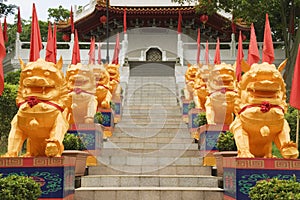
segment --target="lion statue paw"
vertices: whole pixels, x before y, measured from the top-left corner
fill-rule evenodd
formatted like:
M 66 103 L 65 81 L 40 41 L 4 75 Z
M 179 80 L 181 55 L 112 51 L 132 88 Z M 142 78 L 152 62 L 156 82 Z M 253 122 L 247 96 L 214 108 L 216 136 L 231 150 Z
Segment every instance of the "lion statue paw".
M 2 157 L 17 157 L 18 155 L 18 153 L 16 152 L 8 152 L 3 155 L 0 156 Z
M 54 157 L 60 154 L 60 150 L 59 145 L 57 141 L 55 141 L 48 139 L 50 140 L 47 140 L 46 148 L 45 149 L 45 153 L 47 157 Z
M 250 154 L 250 151 L 246 150 L 241 150 L 243 151 L 239 150 L 238 155 L 238 157 L 245 158 L 254 158 L 254 156 L 251 152 Z
M 296 144 L 294 142 L 290 141 L 291 142 L 287 142 L 282 145 L 281 150 L 281 155 L 285 158 L 298 158 L 299 154 Z

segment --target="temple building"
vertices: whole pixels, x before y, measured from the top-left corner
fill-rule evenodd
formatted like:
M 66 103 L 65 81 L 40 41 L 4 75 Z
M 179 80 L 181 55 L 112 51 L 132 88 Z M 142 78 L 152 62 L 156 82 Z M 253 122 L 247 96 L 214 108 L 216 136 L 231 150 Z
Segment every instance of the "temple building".
M 75 29 L 77 29 L 80 43 L 81 62 L 85 65 L 88 61 L 88 54 L 91 35 L 96 38 L 97 45 L 101 50 L 101 57 L 103 62 L 111 61 L 113 56 L 116 42 L 116 36 L 119 32 L 120 40 L 119 64 L 123 65 L 128 63 L 131 69 L 144 64 L 154 62 L 162 62 L 163 65 L 170 66 L 174 69 L 174 65 L 186 66 L 190 63 L 196 63 L 197 42 L 197 30 L 199 27 L 201 34 L 201 45 L 200 62 L 204 62 L 205 46 L 206 41 L 208 41 L 209 47 L 210 62 L 213 62 L 217 38 L 219 38 L 221 46 L 220 52 L 221 56 L 221 61 L 233 64 L 236 60 L 237 42 L 237 34 L 240 30 L 245 33 L 249 31 L 249 27 L 246 27 L 241 24 L 232 24 L 232 17 L 230 13 L 221 12 L 208 16 L 204 13 L 197 13 L 193 5 L 180 5 L 169 0 L 153 0 L 149 1 L 143 0 L 139 1 L 133 0 L 111 0 L 107 2 L 104 0 L 91 0 L 85 5 L 77 5 L 73 6 L 74 20 Z M 28 62 L 29 49 L 23 47 L 30 41 L 21 41 L 17 36 L 15 51 L 5 58 L 4 63 L 4 71 L 5 73 L 19 68 L 19 57 Z M 64 42 L 70 47 L 63 49 L 57 49 L 57 56 L 63 56 L 64 64 L 65 69 L 71 62 L 72 50 L 74 42 L 74 34 L 71 34 L 71 27 L 70 22 L 63 22 L 58 25 L 58 31 L 63 32 L 66 36 L 70 36 L 71 40 Z M 276 66 L 284 60 L 284 49 L 275 49 L 275 62 Z M 178 32 L 178 19 L 181 14 L 180 32 Z M 42 49 L 40 53 L 41 57 L 45 57 L 45 49 Z M 260 53 L 262 50 L 262 42 L 258 42 Z M 124 32 L 124 18 L 126 18 L 126 32 Z M 244 49 L 245 59 L 247 56 L 247 49 Z

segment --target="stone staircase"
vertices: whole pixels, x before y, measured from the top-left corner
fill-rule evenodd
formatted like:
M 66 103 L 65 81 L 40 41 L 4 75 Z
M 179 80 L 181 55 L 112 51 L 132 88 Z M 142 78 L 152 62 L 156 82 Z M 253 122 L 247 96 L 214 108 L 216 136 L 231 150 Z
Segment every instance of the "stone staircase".
M 180 109 L 176 93 L 176 86 L 174 77 L 140 77 L 136 76 L 129 79 L 126 97 L 124 104 L 122 119 L 116 126 L 112 137 L 104 143 L 103 149 L 98 160 L 100 164 L 94 167 L 89 167 L 89 175 L 82 177 L 80 188 L 76 189 L 75 194 L 75 200 L 94 200 L 103 199 L 112 200 L 119 199 L 138 200 L 142 199 L 147 200 L 164 200 L 168 199 L 177 200 L 186 200 L 190 199 L 205 200 L 214 200 L 223 199 L 223 190 L 218 187 L 219 178 L 211 176 L 211 167 L 202 167 L 202 160 L 199 155 L 198 146 L 190 136 L 186 124 L 182 122 Z

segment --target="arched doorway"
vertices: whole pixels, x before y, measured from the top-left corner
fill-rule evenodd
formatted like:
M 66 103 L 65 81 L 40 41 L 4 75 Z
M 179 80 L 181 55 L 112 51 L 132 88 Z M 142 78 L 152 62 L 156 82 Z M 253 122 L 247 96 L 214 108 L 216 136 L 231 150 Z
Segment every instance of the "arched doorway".
M 160 50 L 157 48 L 150 48 L 146 53 L 146 61 L 155 62 L 163 61 L 162 60 L 162 54 L 161 50 Z

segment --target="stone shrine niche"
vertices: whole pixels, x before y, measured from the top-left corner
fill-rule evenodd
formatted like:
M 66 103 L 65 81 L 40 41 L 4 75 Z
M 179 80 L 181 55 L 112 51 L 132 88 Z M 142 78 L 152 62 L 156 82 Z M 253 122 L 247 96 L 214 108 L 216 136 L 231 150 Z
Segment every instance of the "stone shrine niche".
M 146 53 L 146 61 L 162 61 L 162 54 L 161 50 L 160 50 L 157 48 L 150 48 Z

